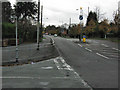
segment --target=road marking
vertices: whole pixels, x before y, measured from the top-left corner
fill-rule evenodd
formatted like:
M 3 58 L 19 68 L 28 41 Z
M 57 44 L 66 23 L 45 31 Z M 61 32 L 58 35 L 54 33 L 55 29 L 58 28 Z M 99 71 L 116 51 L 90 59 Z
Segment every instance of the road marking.
M 82 45 L 78 44 L 78 46 L 83 47 Z
M 54 58 L 54 62 L 57 67 L 58 70 L 61 69 L 59 64 L 57 60 L 55 59 Z
M 103 53 L 115 55 L 119 53 L 118 52 L 114 52 L 108 51 L 100 51 Z
M 108 45 L 102 44 L 100 44 L 106 47 L 110 47 Z
M 4 77 L 0 77 L 0 79 L 48 79 L 46 78 L 51 79 L 49 78 L 54 79 L 63 79 L 72 78 L 70 77 L 31 77 L 19 76 L 2 76 Z
M 84 81 L 74 69 L 69 65 L 68 65 L 62 57 L 59 57 L 60 60 L 54 60 L 55 63 L 58 69 L 60 69 L 69 70 L 69 71 L 74 73 L 75 77 L 76 78 L 80 80 L 83 85 L 87 88 L 90 88 L 90 90 L 94 90 L 87 84 L 88 83 Z M 62 64 L 61 62 L 62 65 L 59 64 L 61 60 Z M 68 71 L 67 70 L 67 72 L 68 72 Z
M 93 51 L 87 48 L 84 48 L 87 50 L 91 52 Z
M 120 51 L 119 49 L 113 48 L 112 49 L 119 51 Z
M 43 69 L 50 70 L 48 69 L 53 69 L 53 67 L 40 67 Z
M 97 43 L 99 42 L 95 41 L 93 42 Z
M 101 54 L 97 53 L 96 54 L 107 59 L 109 59 L 109 58 Z
M 85 45 L 89 46 L 91 45 L 87 44 Z

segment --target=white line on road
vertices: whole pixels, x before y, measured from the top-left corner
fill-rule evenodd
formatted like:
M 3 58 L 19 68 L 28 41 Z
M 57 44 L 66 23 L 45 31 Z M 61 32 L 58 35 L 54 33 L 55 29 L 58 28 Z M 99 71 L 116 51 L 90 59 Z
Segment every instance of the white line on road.
M 91 45 L 87 44 L 85 45 L 89 46 Z
M 91 52 L 93 51 L 87 48 L 84 48 L 87 50 Z
M 108 45 L 102 44 L 100 44 L 106 47 L 110 47 Z
M 57 60 L 55 59 L 54 58 L 54 62 L 58 69 L 58 70 L 61 69 L 59 64 Z
M 109 58 L 101 54 L 97 53 L 96 54 L 107 59 L 109 59 Z
M 59 57 L 60 60 L 56 60 L 54 58 L 54 61 L 58 69 L 62 69 L 71 71 L 72 72 L 75 74 L 75 78 L 78 78 L 81 82 L 86 88 L 90 88 L 90 90 L 92 90 L 92 88 L 87 84 L 88 83 L 84 81 L 74 69 L 69 65 L 68 65 L 62 57 Z M 63 65 L 60 65 L 60 62 L 59 61 L 63 62 L 61 64 Z M 64 66 L 64 67 L 63 68 L 63 66 Z
M 82 45 L 78 44 L 78 46 L 82 47 Z
M 112 49 L 119 51 L 120 51 L 119 49 L 113 48 Z

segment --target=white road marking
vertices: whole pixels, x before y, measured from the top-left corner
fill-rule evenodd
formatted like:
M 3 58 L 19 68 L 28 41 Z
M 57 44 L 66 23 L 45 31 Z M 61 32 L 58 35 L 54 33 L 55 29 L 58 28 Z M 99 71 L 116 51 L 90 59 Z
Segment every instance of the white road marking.
M 53 69 L 53 67 L 40 67 L 43 69 L 50 70 L 48 69 Z
M 119 51 L 120 51 L 119 49 L 113 48 L 112 49 Z
M 63 69 L 68 70 L 74 73 L 75 74 L 75 78 L 78 78 L 85 87 L 90 88 L 90 90 L 94 90 L 81 78 L 77 72 L 74 72 L 76 71 L 72 68 L 70 67 L 72 66 L 68 65 L 62 57 L 59 57 L 60 60 L 58 60 L 62 62 L 62 63 L 61 67 L 59 63 L 57 60 L 54 60 L 55 63 L 58 69 Z
M 91 52 L 93 51 L 87 48 L 84 48 L 87 50 Z
M 96 54 L 107 59 L 109 59 L 109 58 L 101 54 L 97 53 Z
M 54 58 L 54 62 L 58 69 L 58 70 L 61 69 L 59 64 L 57 60 L 55 59 Z
M 106 47 L 110 47 L 108 45 L 102 44 L 100 44 Z
M 87 44 L 85 45 L 89 46 L 91 45 Z
M 78 44 L 80 47 L 84 47 L 82 45 Z
M 20 76 L 2 76 L 4 77 L 0 77 L 1 80 L 1 78 L 4 79 L 45 79 L 43 78 L 47 79 L 47 78 L 47 77 L 30 77 Z M 48 77 L 48 78 L 49 78 L 54 79 L 59 79 L 68 78 L 72 78 L 70 77 Z

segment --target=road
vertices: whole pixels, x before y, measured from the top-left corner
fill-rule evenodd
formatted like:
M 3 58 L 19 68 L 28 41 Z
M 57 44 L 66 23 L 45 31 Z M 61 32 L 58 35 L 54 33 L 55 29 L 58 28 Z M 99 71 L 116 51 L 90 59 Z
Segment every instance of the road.
M 56 47 L 57 47 L 61 54 L 61 55 L 72 68 L 92 87 L 95 88 L 117 88 L 118 86 L 118 53 L 117 44 L 112 43 L 112 42 L 105 41 L 89 40 L 93 43 L 87 43 L 89 44 L 82 43 L 80 44 L 72 42 L 72 41 L 73 40 L 64 38 L 58 37 L 52 37 L 55 42 Z
M 76 42 L 79 40 L 63 38 L 59 37 L 47 36 L 48 38 L 52 38 L 55 43 L 56 44 L 54 44 L 60 55 L 59 57 L 54 58 L 36 63 L 31 63 L 22 65 L 14 66 L 2 67 L 2 76 L 0 79 L 2 78 L 2 84 L 3 88 L 88 88 L 88 90 L 93 90 L 90 88 L 117 88 L 118 86 L 118 53 L 118 49 L 117 44 L 110 42 L 106 41 L 92 40 L 88 40 L 89 43 L 80 43 Z M 26 50 L 28 45 L 24 45 L 19 47 L 20 51 L 23 46 Z M 34 48 L 34 43 L 32 46 L 32 44 L 27 48 L 32 49 Z M 6 50 L 11 48 L 11 50 L 15 47 L 7 47 L 3 49 Z M 28 54 L 24 55 L 26 56 L 30 53 L 32 53 L 33 52 L 29 52 Z M 42 55 L 39 52 L 38 56 Z M 6 52 L 8 51 L 3 51 Z

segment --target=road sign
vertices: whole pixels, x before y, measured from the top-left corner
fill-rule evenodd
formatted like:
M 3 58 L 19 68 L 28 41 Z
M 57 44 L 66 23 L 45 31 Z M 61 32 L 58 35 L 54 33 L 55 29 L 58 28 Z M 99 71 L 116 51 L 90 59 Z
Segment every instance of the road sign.
M 80 15 L 79 18 L 81 20 L 83 20 L 83 15 Z

